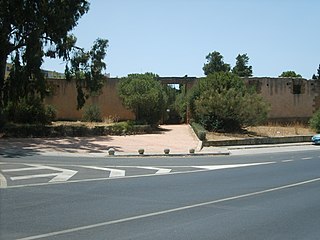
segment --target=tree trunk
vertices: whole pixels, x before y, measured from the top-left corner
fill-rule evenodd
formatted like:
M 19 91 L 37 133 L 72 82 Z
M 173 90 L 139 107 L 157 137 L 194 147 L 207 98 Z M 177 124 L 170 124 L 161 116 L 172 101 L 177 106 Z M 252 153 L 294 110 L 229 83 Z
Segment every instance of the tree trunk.
M 4 84 L 6 68 L 6 64 L 7 56 L 4 51 L 4 49 L 1 49 L 0 52 L 0 108 L 1 110 L 4 106 Z

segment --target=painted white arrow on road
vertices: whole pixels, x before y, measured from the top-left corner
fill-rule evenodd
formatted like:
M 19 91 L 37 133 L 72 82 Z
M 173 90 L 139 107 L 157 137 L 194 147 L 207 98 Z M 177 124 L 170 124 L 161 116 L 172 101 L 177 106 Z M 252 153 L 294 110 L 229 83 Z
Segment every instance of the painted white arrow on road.
M 124 177 L 125 175 L 125 170 L 116 169 L 112 168 L 101 167 L 91 166 L 82 166 L 80 167 L 87 168 L 97 170 L 107 171 L 110 172 L 109 176 L 110 178 L 115 177 Z
M 243 167 L 256 166 L 261 165 L 272 164 L 276 162 L 264 162 L 262 163 L 255 163 L 241 164 L 237 164 L 221 165 L 214 165 L 198 166 L 192 166 L 193 168 L 197 168 L 209 170 L 217 170 L 221 169 L 236 168 Z
M 4 172 L 15 172 L 37 170 L 44 170 L 42 169 L 57 171 L 57 173 L 37 174 L 20 176 L 12 177 L 9 178 L 12 180 L 23 180 L 35 178 L 40 178 L 56 176 L 49 181 L 50 182 L 60 182 L 69 180 L 71 177 L 75 175 L 78 171 L 48 166 L 35 164 L 24 164 L 32 167 L 22 168 L 13 169 L 1 170 Z
M 144 167 L 138 166 L 137 168 L 145 169 L 150 170 L 155 170 L 157 171 L 156 174 L 163 174 L 170 173 L 172 169 L 163 168 L 151 167 Z

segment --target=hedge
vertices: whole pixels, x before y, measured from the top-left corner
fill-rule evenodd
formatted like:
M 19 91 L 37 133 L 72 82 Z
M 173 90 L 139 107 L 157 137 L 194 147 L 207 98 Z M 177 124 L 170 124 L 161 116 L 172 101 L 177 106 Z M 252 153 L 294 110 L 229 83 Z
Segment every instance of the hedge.
M 190 124 L 197 136 L 198 136 L 199 140 L 203 141 L 206 140 L 206 132 L 207 132 L 203 126 L 202 125 L 195 122 L 191 122 Z
M 107 126 L 96 126 L 92 128 L 86 127 L 85 125 L 75 126 L 68 126 L 64 125 L 56 126 L 36 124 L 6 124 L 2 131 L 5 137 L 62 137 L 73 137 L 94 136 L 117 135 L 123 135 L 138 134 L 151 133 L 154 129 L 149 125 L 131 125 L 125 122 L 123 123 L 117 123 L 113 125 Z

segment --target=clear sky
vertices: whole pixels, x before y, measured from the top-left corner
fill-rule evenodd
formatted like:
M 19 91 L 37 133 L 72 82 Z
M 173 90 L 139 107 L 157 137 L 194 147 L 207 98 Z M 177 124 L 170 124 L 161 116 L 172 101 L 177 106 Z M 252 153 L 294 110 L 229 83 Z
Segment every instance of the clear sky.
M 203 76 L 202 67 L 206 61 L 205 57 L 209 52 L 218 51 L 224 56 L 224 61 L 234 67 L 236 55 L 247 53 L 250 59 L 249 63 L 253 68 L 253 75 L 275 77 L 279 75 L 284 71 L 292 70 L 308 79 L 315 73 L 320 63 L 320 0 L 314 0 L 106 0 L 91 0 L 89 12 L 81 18 L 78 25 L 73 32 L 78 39 L 79 46 L 89 49 L 95 39 L 99 37 L 109 39 L 109 45 L 105 60 L 107 64 L 106 72 L 110 73 L 112 77 L 121 77 L 131 73 L 153 72 L 161 76 Z M 45 62 L 42 68 L 63 72 L 65 67 L 61 60 Z

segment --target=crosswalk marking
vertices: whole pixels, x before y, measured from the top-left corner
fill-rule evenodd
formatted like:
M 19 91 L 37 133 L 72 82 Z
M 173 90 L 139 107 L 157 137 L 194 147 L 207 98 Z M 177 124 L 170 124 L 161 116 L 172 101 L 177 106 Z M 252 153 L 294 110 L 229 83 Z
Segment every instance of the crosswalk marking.
M 31 167 L 22 168 L 10 169 L 1 170 L 4 172 L 19 172 L 23 171 L 40 170 L 45 170 L 43 169 L 57 171 L 57 173 L 37 174 L 20 176 L 12 177 L 9 178 L 14 181 L 17 180 L 24 180 L 28 179 L 37 178 L 49 177 L 56 176 L 49 181 L 50 182 L 55 182 L 66 181 L 68 180 L 78 172 L 78 171 L 48 166 L 44 165 L 34 164 L 23 164 Z
M 112 168 L 101 167 L 91 166 L 82 166 L 80 167 L 92 169 L 96 170 L 109 171 L 110 173 L 109 177 L 111 178 L 114 177 L 124 177 L 125 175 L 125 170 L 116 169 Z
M 5 177 L 0 173 L 0 188 L 6 188 L 7 186 L 7 181 Z
M 137 166 L 137 168 L 151 170 L 155 170 L 157 171 L 156 174 L 164 174 L 169 173 L 173 170 L 171 169 L 163 168 L 151 167 L 147 167 Z
M 26 175 L 22 176 L 10 177 L 10 179 L 14 181 L 17 180 L 23 180 L 35 178 L 41 178 L 55 176 L 58 174 L 56 173 L 51 173 L 47 174 L 42 174 Z
M 39 166 L 35 166 L 24 168 L 9 169 L 1 170 L 4 172 L 13 172 L 26 171 L 39 170 L 43 169 L 47 169 L 46 166 L 40 165 Z
M 12 174 L 8 176 L 0 174 L 0 188 L 6 188 L 30 186 L 43 185 L 51 183 L 83 182 L 84 181 L 93 181 L 129 177 L 137 177 L 157 175 L 172 173 L 176 174 L 181 173 L 189 173 L 202 171 L 206 171 L 254 166 L 276 163 L 277 162 L 261 162 L 259 163 L 233 164 L 216 165 L 176 166 L 157 166 L 159 167 L 151 166 L 100 166 L 72 165 L 64 165 L 54 164 L 45 165 L 25 163 L 13 163 L 21 167 L 17 167 L 9 169 L 0 169 L 3 173 Z M 77 168 L 75 169 L 83 168 L 97 170 L 95 178 L 81 178 L 83 172 L 81 170 L 78 179 L 69 179 L 79 172 L 68 168 Z M 141 169 L 141 171 L 134 171 L 134 175 L 131 175 L 130 170 L 128 176 L 126 176 L 126 170 L 122 169 Z M 7 182 L 7 180 L 15 181 L 22 180 L 28 180 L 31 182 L 15 184 L 11 182 Z M 50 178 L 50 180 L 45 179 L 37 182 L 31 180 L 39 178 Z M 155 173 L 146 173 L 142 170 L 151 170 Z M 102 175 L 99 171 L 103 171 L 107 174 L 102 176 Z M 60 168 L 60 166 L 65 167 L 69 169 Z M 1 163 L 4 164 L 13 164 L 11 163 Z M 51 169 L 51 173 L 47 171 Z M 188 170 L 183 169 L 188 167 Z
M 261 165 L 272 164 L 276 162 L 264 162 L 262 163 L 256 163 L 242 164 L 238 164 L 222 165 L 215 165 L 199 166 L 192 166 L 193 168 L 197 168 L 209 170 L 217 170 L 221 169 L 236 168 L 243 167 L 256 166 Z

